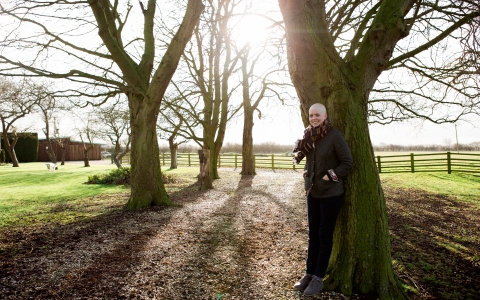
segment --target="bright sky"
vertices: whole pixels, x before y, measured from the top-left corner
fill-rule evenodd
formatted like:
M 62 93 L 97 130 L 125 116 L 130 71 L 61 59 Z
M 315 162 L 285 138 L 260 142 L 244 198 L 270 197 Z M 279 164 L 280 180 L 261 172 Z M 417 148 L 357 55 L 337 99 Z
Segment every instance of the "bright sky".
M 456 142 L 456 133 L 454 124 L 435 125 L 431 123 L 418 121 L 414 123 L 383 125 L 370 125 L 371 140 L 374 145 L 387 144 L 409 145 L 426 144 L 434 144 L 443 145 Z M 300 118 L 298 108 L 292 106 L 288 107 L 270 102 L 268 107 L 262 107 L 263 118 L 260 120 L 256 117 L 253 132 L 254 143 L 271 142 L 287 145 L 293 145 L 295 140 L 302 137 L 303 131 L 303 125 Z M 258 16 L 250 16 L 245 18 L 243 28 L 236 33 L 236 39 L 239 44 L 243 44 L 248 41 L 255 43 L 265 37 L 265 32 Z M 474 125 L 464 122 L 457 123 L 458 142 L 465 144 L 480 140 L 480 121 L 476 117 Z M 243 116 L 239 115 L 228 125 L 224 143 L 242 143 Z M 278 7 L 277 1 L 269 0 L 261 3 L 267 8 Z M 61 128 L 73 127 L 73 124 L 65 124 L 72 118 L 63 118 Z M 39 132 L 39 136 L 43 136 L 41 123 L 34 128 Z M 31 123 L 36 117 L 30 116 L 24 123 Z
M 370 134 L 373 145 L 388 144 L 404 145 L 405 146 L 411 145 L 430 144 L 443 145 L 456 143 L 455 124 L 434 124 L 430 122 L 413 121 L 409 123 L 403 123 L 384 125 L 375 124 L 370 126 Z M 273 142 L 284 145 L 294 144 L 295 140 L 302 137 L 304 128 L 298 111 L 293 108 L 281 107 L 276 107 L 262 113 L 267 115 L 261 120 L 255 119 L 254 123 L 253 134 L 254 143 Z M 457 126 L 458 140 L 459 144 L 467 144 L 473 142 L 480 141 L 480 128 L 477 120 L 477 129 L 471 124 L 463 122 Z M 225 143 L 241 143 L 242 139 L 243 121 L 243 117 L 239 117 L 228 126 L 226 132 Z

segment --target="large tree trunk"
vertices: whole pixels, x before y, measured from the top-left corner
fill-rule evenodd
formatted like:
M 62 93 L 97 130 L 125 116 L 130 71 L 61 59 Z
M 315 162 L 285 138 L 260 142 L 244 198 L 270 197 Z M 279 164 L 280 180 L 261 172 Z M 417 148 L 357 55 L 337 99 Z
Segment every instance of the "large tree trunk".
M 253 121 L 253 111 L 250 107 L 244 106 L 244 123 L 243 132 L 242 155 L 242 168 L 241 175 L 254 175 L 256 174 L 255 170 L 255 166 L 253 156 L 253 138 L 252 134 L 254 122 Z
M 385 201 L 376 167 L 368 130 L 367 109 L 369 92 L 388 60 L 395 44 L 400 38 L 398 28 L 383 28 L 385 32 L 376 32 L 374 37 L 366 36 L 364 41 L 372 43 L 359 58 L 355 67 L 346 63 L 337 53 L 331 39 L 325 19 L 325 7 L 319 2 L 288 0 L 280 0 L 280 7 L 285 20 L 290 74 L 298 94 L 304 115 L 308 115 L 308 109 L 314 103 L 318 102 L 326 105 L 328 114 L 334 126 L 343 133 L 351 149 L 354 160 L 354 166 L 346 182 L 346 197 L 335 230 L 334 246 L 325 282 L 326 289 L 337 290 L 348 295 L 353 293 L 374 294 L 383 299 L 400 299 L 407 298 L 402 290 L 401 285 L 393 270 Z M 378 50 L 375 56 L 372 49 Z M 405 15 L 398 12 L 399 17 Z M 400 24 L 392 22 L 393 26 Z
M 168 196 L 162 179 L 156 128 L 158 110 L 149 106 L 145 102 L 134 98 L 142 96 L 129 95 L 131 132 L 131 154 L 130 158 L 131 170 L 131 195 L 126 207 L 130 209 L 134 209 L 151 206 L 174 205 Z
M 186 45 L 190 38 L 204 8 L 202 0 L 188 0 L 184 17 L 181 24 L 159 63 L 156 70 L 151 74 L 156 64 L 155 43 L 155 11 L 158 5 L 155 1 L 148 1 L 147 8 L 141 3 L 144 20 L 143 34 L 144 50 L 141 60 L 137 66 L 134 59 L 129 56 L 119 41 L 121 30 L 117 30 L 117 22 L 111 18 L 118 13 L 98 1 L 90 1 L 89 4 L 96 18 L 99 29 L 98 33 L 117 65 L 121 70 L 123 78 L 128 84 L 127 94 L 129 106 L 131 133 L 131 195 L 125 207 L 130 208 L 141 208 L 156 205 L 173 205 L 166 192 L 161 175 L 159 153 L 156 129 L 156 123 L 163 96 L 174 73 Z

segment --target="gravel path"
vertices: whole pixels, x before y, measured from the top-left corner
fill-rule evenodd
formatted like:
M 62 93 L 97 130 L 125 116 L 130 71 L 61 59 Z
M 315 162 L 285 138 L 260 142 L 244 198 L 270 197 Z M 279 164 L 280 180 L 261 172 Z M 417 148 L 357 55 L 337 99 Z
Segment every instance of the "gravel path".
M 302 295 L 292 289 L 292 285 L 303 273 L 307 241 L 307 221 L 300 172 L 288 171 L 261 171 L 255 176 L 240 176 L 237 172 L 221 170 L 222 179 L 215 181 L 213 190 L 192 193 L 172 194 L 172 198 L 180 207 L 152 208 L 134 212 L 118 210 L 113 214 L 100 217 L 82 225 L 62 227 L 54 231 L 48 230 L 28 236 L 22 235 L 16 238 L 23 247 L 3 263 L 2 269 L 7 273 L 0 277 L 0 294 L 5 299 L 276 299 L 303 299 Z M 317 299 L 349 299 L 342 295 L 324 291 Z M 115 195 L 126 199 L 127 195 Z

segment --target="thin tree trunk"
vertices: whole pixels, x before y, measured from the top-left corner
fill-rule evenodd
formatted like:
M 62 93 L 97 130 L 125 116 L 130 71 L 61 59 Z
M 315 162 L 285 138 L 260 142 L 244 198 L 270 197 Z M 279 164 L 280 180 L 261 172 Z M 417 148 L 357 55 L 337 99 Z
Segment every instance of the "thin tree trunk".
M 61 165 L 65 165 L 66 152 L 66 148 L 67 147 L 63 146 L 60 148 L 62 149 L 61 164 Z
M 242 155 L 242 168 L 241 175 L 255 175 L 255 166 L 253 158 L 253 138 L 252 134 L 254 122 L 253 121 L 253 110 L 244 106 L 244 123 L 243 132 Z
M 89 162 L 88 154 L 89 148 L 88 149 L 84 149 L 84 167 L 90 167 Z
M 52 163 L 56 164 L 57 162 L 57 160 L 55 152 L 52 146 L 52 143 L 49 137 L 47 136 L 46 140 L 48 148 L 47 151 L 46 151 Z M 48 135 L 48 130 L 47 133 Z
M 3 137 L 5 148 L 5 149 L 8 153 L 12 162 L 12 167 L 19 167 L 19 163 L 14 149 L 17 139 L 15 137 L 12 141 L 12 144 L 8 139 L 8 138 L 7 134 L 4 129 Z
M 169 149 L 170 147 L 171 160 L 170 169 L 177 169 L 178 167 L 178 161 L 177 156 L 178 148 L 178 144 L 174 143 L 171 143 Z
M 115 164 L 117 168 L 121 168 L 122 166 L 121 162 L 122 160 L 120 156 L 120 154 L 113 154 L 112 157 L 113 157 L 113 161 Z
M 14 146 L 7 146 L 6 144 L 6 148 L 9 154 L 10 158 L 12 162 L 12 167 L 19 167 L 19 163 L 15 153 Z
M 119 140 L 118 137 L 115 144 L 115 148 L 112 154 L 111 155 L 112 160 L 115 164 L 117 168 L 121 168 L 122 166 L 122 159 L 124 155 L 123 153 L 123 156 L 120 152 L 120 148 L 121 149 Z

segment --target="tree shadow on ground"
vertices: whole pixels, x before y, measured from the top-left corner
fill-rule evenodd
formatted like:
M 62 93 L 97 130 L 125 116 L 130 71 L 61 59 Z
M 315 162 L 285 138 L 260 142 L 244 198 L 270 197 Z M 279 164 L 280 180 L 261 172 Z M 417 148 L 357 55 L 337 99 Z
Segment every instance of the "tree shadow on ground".
M 480 248 L 479 211 L 474 204 L 464 203 L 444 195 L 428 193 L 416 190 L 394 189 L 387 186 L 385 190 L 391 236 L 392 254 L 396 271 L 400 278 L 419 291 L 419 295 L 412 294 L 411 298 L 456 299 L 480 299 Z
M 171 214 L 164 214 L 165 207 L 154 206 L 134 211 L 123 209 L 123 204 L 110 206 L 108 211 L 99 215 L 66 224 L 51 223 L 35 226 L 2 231 L 0 242 L 0 295 L 6 299 L 48 299 L 57 298 L 76 299 L 96 297 L 119 298 L 118 282 L 128 277 L 138 263 L 138 254 L 148 242 L 164 225 L 169 223 Z M 51 209 L 52 212 L 70 212 L 83 210 L 83 207 L 77 207 L 64 203 L 60 203 Z M 195 189 L 195 183 L 171 194 L 175 196 Z M 124 204 L 128 200 L 128 194 L 121 194 L 125 199 Z M 109 281 L 113 273 L 116 281 Z

